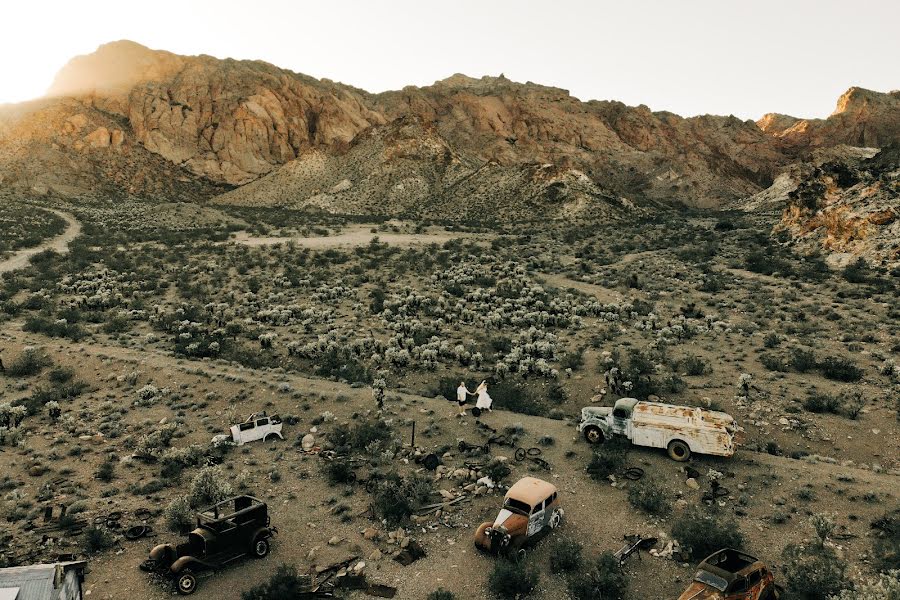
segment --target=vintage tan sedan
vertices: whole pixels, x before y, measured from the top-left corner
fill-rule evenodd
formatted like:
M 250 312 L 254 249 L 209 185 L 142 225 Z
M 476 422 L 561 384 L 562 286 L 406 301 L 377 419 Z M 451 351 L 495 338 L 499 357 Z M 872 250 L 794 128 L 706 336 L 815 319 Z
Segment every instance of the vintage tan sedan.
M 526 552 L 525 547 L 550 531 L 560 526 L 564 512 L 559 506 L 558 491 L 554 484 L 532 477 L 524 477 L 511 487 L 505 497 L 503 506 L 494 522 L 483 522 L 478 528 L 475 535 L 475 544 L 477 548 L 495 554 L 506 553 L 513 554 L 522 559 Z

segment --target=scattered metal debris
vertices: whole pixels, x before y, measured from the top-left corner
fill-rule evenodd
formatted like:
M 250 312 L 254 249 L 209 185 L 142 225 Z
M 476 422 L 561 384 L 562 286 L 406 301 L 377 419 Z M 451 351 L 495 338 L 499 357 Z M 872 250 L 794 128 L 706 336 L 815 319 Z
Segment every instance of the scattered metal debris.
M 626 544 L 613 554 L 621 566 L 632 554 L 636 554 L 640 560 L 640 550 L 646 551 L 655 546 L 658 538 L 650 537 L 645 538 L 638 535 L 627 535 L 622 538 L 626 540 Z

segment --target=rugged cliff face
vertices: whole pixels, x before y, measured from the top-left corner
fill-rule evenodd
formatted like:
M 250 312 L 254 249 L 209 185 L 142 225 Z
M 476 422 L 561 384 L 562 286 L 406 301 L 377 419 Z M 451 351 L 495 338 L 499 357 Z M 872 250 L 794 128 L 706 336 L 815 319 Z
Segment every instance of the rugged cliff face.
M 578 169 L 600 185 L 626 197 L 709 206 L 752 193 L 771 183 L 776 167 L 784 161 L 775 141 L 752 123 L 733 118 L 708 116 L 686 119 L 670 113 L 650 111 L 646 106 L 630 107 L 618 102 L 581 102 L 564 90 L 532 84 L 518 84 L 502 77 L 475 79 L 457 75 L 426 88 L 411 88 L 379 95 L 378 100 L 390 118 L 411 113 L 434 125 L 451 144 L 485 161 L 492 160 L 504 165 L 538 162 Z
M 826 119 L 799 119 L 775 113 L 767 114 L 757 122 L 761 130 L 783 141 L 788 150 L 803 155 L 815 148 L 834 146 L 840 144 L 862 147 L 882 147 L 900 140 L 900 90 L 884 94 L 853 86 L 839 98 L 835 111 Z
M 823 249 L 829 252 L 829 261 L 841 266 L 861 256 L 873 263 L 892 268 L 900 265 L 900 146 L 896 145 L 879 150 L 843 146 L 815 152 L 809 162 L 795 164 L 778 178 L 773 186 L 751 198 L 747 209 L 775 211 L 781 216 L 776 228 L 788 232 L 800 245 L 810 249 Z

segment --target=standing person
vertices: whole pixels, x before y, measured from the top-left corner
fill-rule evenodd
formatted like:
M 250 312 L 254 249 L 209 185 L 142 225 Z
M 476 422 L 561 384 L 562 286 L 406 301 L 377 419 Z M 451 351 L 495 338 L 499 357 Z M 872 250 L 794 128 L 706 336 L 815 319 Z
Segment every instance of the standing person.
M 457 416 L 466 416 L 465 407 L 467 401 L 467 397 L 471 395 L 474 396 L 474 394 L 468 390 L 465 381 L 461 381 L 459 386 L 457 389 L 457 400 L 460 411 Z
M 476 390 L 476 393 L 478 397 L 475 406 L 483 411 L 486 410 L 492 413 L 492 399 L 488 393 L 487 389 L 488 387 L 486 381 L 482 381 Z

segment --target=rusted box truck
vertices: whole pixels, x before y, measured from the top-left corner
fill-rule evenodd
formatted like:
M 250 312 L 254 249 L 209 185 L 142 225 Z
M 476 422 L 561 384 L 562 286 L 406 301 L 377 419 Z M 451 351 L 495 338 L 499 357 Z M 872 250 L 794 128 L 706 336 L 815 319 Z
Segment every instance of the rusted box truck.
M 625 437 L 635 445 L 666 449 L 672 459 L 680 462 L 687 461 L 693 453 L 730 457 L 734 453 L 737 428 L 734 418 L 726 413 L 693 407 L 642 401 L 632 398 L 622 398 L 617 401 L 614 407 L 601 407 L 589 406 L 583 408 L 578 429 L 589 443 L 596 444 L 615 436 Z

